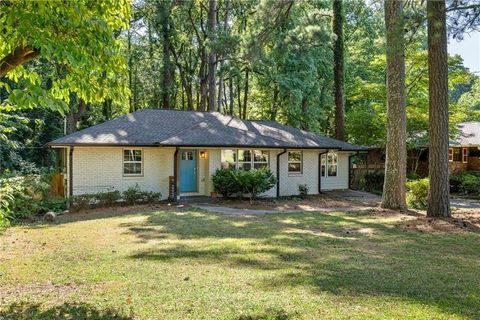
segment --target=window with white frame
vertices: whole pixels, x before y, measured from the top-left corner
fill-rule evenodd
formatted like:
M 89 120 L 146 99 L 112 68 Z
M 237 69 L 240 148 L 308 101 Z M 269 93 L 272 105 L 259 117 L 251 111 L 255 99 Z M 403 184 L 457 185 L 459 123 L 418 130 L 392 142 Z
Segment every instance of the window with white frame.
M 288 154 L 288 172 L 291 173 L 302 173 L 303 167 L 302 163 L 303 159 L 303 156 L 302 151 L 289 151 Z
M 453 148 L 449 148 L 448 158 L 449 162 L 453 162 L 454 151 Z
M 141 149 L 123 149 L 123 174 L 126 176 L 138 176 L 143 174 L 143 157 Z
M 462 161 L 463 163 L 467 163 L 468 161 L 468 148 L 462 148 Z
M 269 152 L 264 150 L 245 150 L 242 149 L 238 150 L 222 150 L 221 155 L 221 162 L 223 168 L 235 168 L 243 170 L 249 170 L 253 168 L 257 169 L 264 168 L 268 168 L 269 160 Z
M 338 172 L 338 155 L 335 153 L 330 153 L 326 154 L 321 155 L 321 176 L 323 177 L 327 176 L 329 177 L 333 177 L 337 176 Z
M 327 156 L 327 168 L 328 166 L 327 172 L 329 177 L 332 177 L 337 176 L 338 168 L 338 157 L 336 153 L 328 153 Z

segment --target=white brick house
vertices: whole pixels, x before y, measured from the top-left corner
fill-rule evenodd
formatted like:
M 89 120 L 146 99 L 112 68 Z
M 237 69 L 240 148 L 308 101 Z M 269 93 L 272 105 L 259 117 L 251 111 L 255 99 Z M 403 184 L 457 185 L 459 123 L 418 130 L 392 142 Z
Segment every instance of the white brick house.
M 312 195 L 323 190 L 347 189 L 349 182 L 349 156 L 364 149 L 364 148 L 269 121 L 248 121 L 214 112 L 210 113 L 185 111 L 144 109 L 63 137 L 48 144 L 53 148 L 58 148 L 64 158 L 67 196 L 116 190 L 123 191 L 129 187 L 138 184 L 142 190 L 161 192 L 163 199 L 171 196 L 210 195 L 213 190 L 211 178 L 216 169 L 227 166 L 245 169 L 267 167 L 276 175 L 278 183 L 264 195 L 268 197 L 298 195 L 298 186 L 306 183 Z

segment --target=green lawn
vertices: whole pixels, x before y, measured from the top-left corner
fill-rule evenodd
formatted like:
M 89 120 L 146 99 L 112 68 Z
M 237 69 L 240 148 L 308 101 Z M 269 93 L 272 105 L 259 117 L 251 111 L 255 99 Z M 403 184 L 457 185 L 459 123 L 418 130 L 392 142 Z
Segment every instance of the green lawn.
M 480 317 L 480 234 L 476 232 L 438 233 L 407 231 L 400 225 L 410 223 L 414 217 L 407 217 L 343 212 L 282 214 L 259 216 L 225 216 L 186 209 L 140 208 L 137 213 L 108 214 L 102 213 L 67 215 L 52 224 L 44 223 L 9 228 L 0 237 L 0 319 L 283 319 L 388 319 L 397 318 L 420 319 L 474 319 Z

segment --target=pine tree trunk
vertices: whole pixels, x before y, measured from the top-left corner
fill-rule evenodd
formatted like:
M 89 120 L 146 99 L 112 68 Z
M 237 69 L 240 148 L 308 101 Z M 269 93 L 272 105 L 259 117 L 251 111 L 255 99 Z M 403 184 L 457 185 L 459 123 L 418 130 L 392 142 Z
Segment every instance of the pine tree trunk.
M 230 104 L 229 102 L 230 115 L 233 116 L 234 114 L 234 97 L 233 80 L 233 76 L 230 76 L 229 81 L 229 96 Z
M 157 22 L 160 26 L 162 34 L 163 52 L 162 50 L 163 60 L 163 67 L 161 75 L 162 79 L 161 97 L 162 103 L 162 108 L 166 109 L 171 108 L 171 97 L 173 81 L 173 70 L 171 61 L 170 56 L 170 24 L 169 17 L 170 11 L 168 7 L 168 3 L 164 1 L 160 1 L 156 4 L 158 5 L 157 12 Z
M 217 97 L 216 92 L 216 54 L 214 50 L 210 46 L 208 54 L 208 84 L 209 88 L 208 97 L 208 111 L 216 111 L 216 101 Z M 216 17 L 216 0 L 209 0 L 208 20 L 207 25 L 208 31 L 208 35 L 212 43 L 215 39 Z
M 448 126 L 449 122 L 448 115 L 448 64 L 446 26 L 446 12 L 444 0 L 427 0 L 428 39 L 429 92 L 429 133 L 430 137 L 429 156 L 429 179 L 430 183 L 428 201 L 427 216 L 434 217 L 447 217 L 451 215 L 449 195 L 448 149 L 449 145 Z
M 405 72 L 403 22 L 403 0 L 385 0 L 386 49 L 387 65 L 387 136 L 385 172 L 385 179 L 383 191 L 382 204 L 382 208 L 398 209 L 402 210 L 406 208 L 406 112 L 405 89 Z
M 334 87 L 335 109 L 335 133 L 336 139 L 345 140 L 344 119 L 344 46 L 343 27 L 344 23 L 343 0 L 333 0 L 333 31 L 336 36 L 336 39 L 334 43 Z
M 244 99 L 243 104 L 244 102 L 243 109 L 243 119 L 247 119 L 247 111 L 248 101 L 249 83 L 249 71 L 247 68 L 245 75 L 245 80 L 244 95 Z

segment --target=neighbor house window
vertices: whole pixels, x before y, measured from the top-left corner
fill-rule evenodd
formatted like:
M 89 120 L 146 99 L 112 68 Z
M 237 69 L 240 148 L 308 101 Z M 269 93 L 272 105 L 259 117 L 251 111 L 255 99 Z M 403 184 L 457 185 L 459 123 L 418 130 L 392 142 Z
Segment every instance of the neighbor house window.
M 338 157 L 336 153 L 329 153 L 321 156 L 321 176 L 323 177 L 327 176 L 332 177 L 337 176 L 338 168 Z
M 143 159 L 142 154 L 142 150 L 140 149 L 124 149 L 123 152 L 123 174 L 126 175 L 141 175 L 143 174 L 142 169 L 143 165 L 142 164 Z
M 264 150 L 222 150 L 221 157 L 222 168 L 235 168 L 243 170 L 249 170 L 253 168 L 257 169 L 264 168 L 268 168 L 269 158 L 269 152 Z
M 291 173 L 302 173 L 302 160 L 303 156 L 301 151 L 292 151 L 288 152 L 288 172 Z
M 462 148 L 462 161 L 463 163 L 467 163 L 468 161 L 468 148 Z
M 327 162 L 328 170 L 327 170 L 329 178 L 330 177 L 337 176 L 338 166 L 338 157 L 336 153 L 328 153 L 327 156 Z
M 456 162 L 462 161 L 462 157 L 461 148 L 453 148 L 453 161 L 458 161 Z
M 453 162 L 453 155 L 454 153 L 453 148 L 449 148 L 449 152 L 448 157 L 449 162 Z

